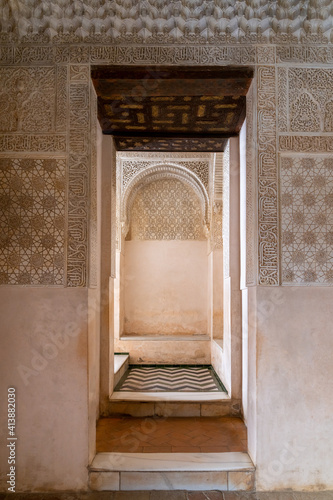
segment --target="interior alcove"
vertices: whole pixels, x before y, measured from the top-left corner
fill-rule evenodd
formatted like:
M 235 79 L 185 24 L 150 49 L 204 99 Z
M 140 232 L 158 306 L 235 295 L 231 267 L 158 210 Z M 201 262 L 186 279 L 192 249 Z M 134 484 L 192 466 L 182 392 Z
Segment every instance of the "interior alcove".
M 165 158 L 152 158 L 146 153 L 131 154 L 118 151 L 117 170 L 117 260 L 114 299 L 114 321 L 115 352 L 130 352 L 132 362 L 211 364 L 211 342 L 213 338 L 219 339 L 221 349 L 223 338 L 223 254 L 222 216 L 223 196 L 223 175 L 227 177 L 229 170 L 229 150 L 228 145 L 224 154 L 202 153 L 200 155 L 165 153 Z M 156 341 L 162 342 L 158 353 Z M 183 345 L 174 343 L 182 341 Z M 225 227 L 229 224 L 226 218 Z
M 112 195 L 109 205 L 111 212 L 111 245 L 109 249 L 111 260 L 111 278 L 108 284 L 110 299 L 108 318 L 108 329 L 104 324 L 104 345 L 109 355 L 101 348 L 102 358 L 101 375 L 102 385 L 109 388 L 105 396 L 110 397 L 113 390 L 113 352 L 130 352 L 133 359 L 139 362 L 165 363 L 165 343 L 140 339 L 137 354 L 133 348 L 133 340 L 124 339 L 124 303 L 120 300 L 125 284 L 125 255 L 115 249 L 115 240 L 120 241 L 124 236 L 112 236 L 116 233 L 115 180 L 119 173 L 116 168 L 116 155 L 127 153 L 134 155 L 164 154 L 164 161 L 168 162 L 173 155 L 208 153 L 212 155 L 223 154 L 227 161 L 220 166 L 220 176 L 225 176 L 219 195 L 210 191 L 211 199 L 208 218 L 206 213 L 205 226 L 215 220 L 220 236 L 219 248 L 215 248 L 216 254 L 210 251 L 211 237 L 207 241 L 207 281 L 208 285 L 207 328 L 202 340 L 198 341 L 199 334 L 190 334 L 187 338 L 195 336 L 195 341 L 175 341 L 169 346 L 175 355 L 175 363 L 184 363 L 184 353 L 190 356 L 189 363 L 208 364 L 212 362 L 231 395 L 239 399 L 241 394 L 241 323 L 239 279 L 240 275 L 239 221 L 239 146 L 238 135 L 245 117 L 245 103 L 253 72 L 250 68 L 209 68 L 200 68 L 198 74 L 194 68 L 158 68 L 153 77 L 154 88 L 146 85 L 146 77 L 151 78 L 151 68 L 136 68 L 130 72 L 125 68 L 109 68 L 92 67 L 92 78 L 97 94 L 99 118 L 103 131 L 102 162 Z M 156 115 L 162 116 L 167 112 L 171 115 L 171 102 L 175 97 L 176 109 L 180 106 L 179 99 L 193 102 L 185 109 L 176 112 L 171 126 L 157 125 Z M 128 104 L 132 88 L 139 85 L 144 87 L 145 93 L 139 103 Z M 238 175 L 230 175 L 229 162 L 238 165 Z M 121 124 L 121 114 L 125 111 L 128 124 Z M 187 121 L 186 133 L 179 130 L 183 120 Z M 229 221 L 234 218 L 233 230 L 229 233 Z M 197 115 L 189 121 L 189 109 Z M 214 316 L 214 308 L 220 307 L 220 313 Z M 124 240 L 124 245 L 139 242 Z M 126 218 L 118 225 L 124 229 Z M 207 121 L 199 120 L 207 112 Z M 150 351 L 150 359 L 141 355 Z M 218 124 L 213 116 L 219 117 Z M 207 186 L 207 193 L 213 186 Z M 202 95 L 205 87 L 207 95 Z M 117 178 L 118 186 L 122 182 Z
M 204 216 L 201 212 L 200 203 L 191 187 L 177 179 L 164 177 L 145 184 L 137 191 L 130 210 L 130 220 L 129 229 L 124 242 L 125 267 L 124 274 L 124 335 L 207 335 L 207 242 L 203 225 Z

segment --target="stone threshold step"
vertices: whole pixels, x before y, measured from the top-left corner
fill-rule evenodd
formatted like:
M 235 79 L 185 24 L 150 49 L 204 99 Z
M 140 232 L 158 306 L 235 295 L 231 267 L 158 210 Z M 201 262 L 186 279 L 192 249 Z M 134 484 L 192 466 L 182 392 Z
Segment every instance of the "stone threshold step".
M 241 416 L 241 404 L 240 400 L 227 398 L 219 401 L 213 401 L 167 400 L 163 400 L 136 401 L 111 399 L 108 404 L 108 408 L 104 411 L 102 416 L 126 415 L 136 417 L 151 417 L 155 416 L 162 417 L 198 417 L 203 416 L 207 417 L 230 416 Z
M 110 398 L 111 401 L 128 401 L 135 402 L 133 401 L 146 402 L 208 402 L 212 401 L 216 402 L 221 401 L 221 402 L 226 400 L 230 401 L 230 396 L 224 392 L 174 392 L 142 392 L 134 391 L 136 392 L 124 391 L 114 391 Z
M 224 453 L 97 453 L 89 469 L 89 487 L 95 491 L 125 491 L 148 490 L 203 490 L 207 489 L 225 491 L 250 491 L 254 489 L 255 469 L 251 460 L 247 453 L 235 452 L 228 452 Z

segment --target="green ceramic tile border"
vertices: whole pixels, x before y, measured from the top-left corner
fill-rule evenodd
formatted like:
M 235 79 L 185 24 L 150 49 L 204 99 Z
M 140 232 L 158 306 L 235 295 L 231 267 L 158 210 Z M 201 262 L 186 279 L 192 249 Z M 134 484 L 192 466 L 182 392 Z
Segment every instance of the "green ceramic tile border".
M 213 377 L 217 383 L 222 389 L 222 392 L 226 392 L 224 393 L 228 394 L 228 392 L 225 387 L 215 370 L 213 366 L 211 364 L 210 368 Z

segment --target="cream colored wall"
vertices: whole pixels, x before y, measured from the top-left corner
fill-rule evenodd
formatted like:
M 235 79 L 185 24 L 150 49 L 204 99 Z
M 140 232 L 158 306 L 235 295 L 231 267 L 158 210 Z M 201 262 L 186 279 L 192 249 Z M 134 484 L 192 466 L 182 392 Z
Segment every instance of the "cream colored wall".
M 209 312 L 209 331 L 212 337 L 218 339 L 223 339 L 223 249 L 217 249 L 211 251 L 208 257 L 208 268 L 209 272 L 208 279 Z
M 210 340 L 191 340 L 176 340 L 171 339 L 165 340 L 159 338 L 152 340 L 145 340 L 141 338 L 136 340 L 126 340 L 125 337 L 119 340 L 115 339 L 114 347 L 116 352 L 130 352 L 130 363 L 137 364 L 210 364 L 211 360 L 211 344 Z
M 115 341 L 120 339 L 121 335 L 124 330 L 124 288 L 125 284 L 124 277 L 124 255 L 122 251 L 118 250 L 116 252 L 116 277 L 114 281 L 115 285 L 114 292 L 114 335 Z
M 4 444 L 7 432 L 6 398 L 8 387 L 15 387 L 17 402 L 16 410 L 17 460 L 17 472 L 16 491 L 83 490 L 87 488 L 88 442 L 88 421 L 87 360 L 88 341 L 87 328 L 88 297 L 86 289 L 59 289 L 48 287 L 29 288 L 15 287 L 1 287 L 0 292 L 1 342 L 2 357 L 0 367 L 0 390 L 2 397 L 0 419 L 1 436 L 0 463 L 0 488 L 3 492 L 8 488 L 6 482 L 8 449 Z
M 207 280 L 208 266 L 206 241 L 125 241 L 125 279 L 124 292 L 125 322 L 124 327 L 125 333 L 146 334 L 180 334 L 184 335 L 207 334 L 207 308 L 208 304 L 207 289 Z
M 248 438 L 248 451 L 254 464 L 256 464 L 257 430 L 257 388 L 256 339 L 257 317 L 256 287 L 250 287 L 242 290 L 242 355 L 243 359 L 242 368 L 242 406 L 244 419 L 247 426 Z
M 100 214 L 99 223 L 100 246 L 99 257 L 100 264 L 99 269 L 98 283 L 100 292 L 99 301 L 100 341 L 100 410 L 102 415 L 108 405 L 109 397 L 113 391 L 114 363 L 114 279 L 111 275 L 112 271 L 112 259 L 115 258 L 115 232 L 112 225 L 116 223 L 115 213 L 113 213 L 113 196 L 115 196 L 114 184 L 114 180 L 116 161 L 116 151 L 112 136 L 107 136 L 103 135 L 101 149 L 101 161 L 98 179 L 98 214 Z
M 257 287 L 257 337 L 256 341 L 257 365 L 257 466 L 256 477 L 258 490 L 288 489 L 303 490 L 333 489 L 333 449 L 332 416 L 333 410 L 332 395 L 333 365 L 332 361 L 333 343 L 332 329 L 333 319 L 333 289 L 326 287 L 281 287 L 277 288 L 265 287 Z
M 224 215 L 223 220 L 224 227 L 223 236 L 224 275 L 223 280 L 223 334 L 222 353 L 217 350 L 217 346 L 213 345 L 212 358 L 215 363 L 214 368 L 221 377 L 223 382 L 230 396 L 241 400 L 242 388 L 241 374 L 242 370 L 242 336 L 241 316 L 240 267 L 240 206 L 239 163 L 239 141 L 236 137 L 230 139 L 228 150 L 224 154 L 224 170 L 223 181 L 224 185 L 223 206 Z M 230 190 L 225 190 L 228 185 Z
M 89 464 L 92 461 L 96 453 L 96 422 L 99 416 L 99 404 L 100 394 L 99 390 L 100 382 L 100 367 L 99 363 L 100 343 L 100 338 L 99 334 L 100 328 L 100 323 L 99 319 L 100 315 L 99 298 L 99 294 L 98 289 L 89 289 L 88 292 L 88 379 L 89 383 L 88 387 L 89 407 Z

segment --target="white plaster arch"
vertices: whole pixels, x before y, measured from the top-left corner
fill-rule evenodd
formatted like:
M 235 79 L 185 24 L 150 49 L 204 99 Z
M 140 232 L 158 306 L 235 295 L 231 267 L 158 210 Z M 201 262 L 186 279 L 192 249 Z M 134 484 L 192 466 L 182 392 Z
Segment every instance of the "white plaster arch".
M 176 179 L 190 186 L 199 199 L 202 213 L 204 230 L 207 237 L 210 229 L 209 224 L 210 219 L 209 214 L 210 211 L 208 194 L 205 187 L 200 179 L 192 171 L 181 165 L 169 162 L 156 164 L 141 171 L 131 179 L 124 192 L 122 197 L 121 210 L 121 218 L 122 232 L 125 238 L 130 226 L 130 216 L 132 207 L 136 196 L 139 190 L 144 186 L 152 182 L 162 179 Z

